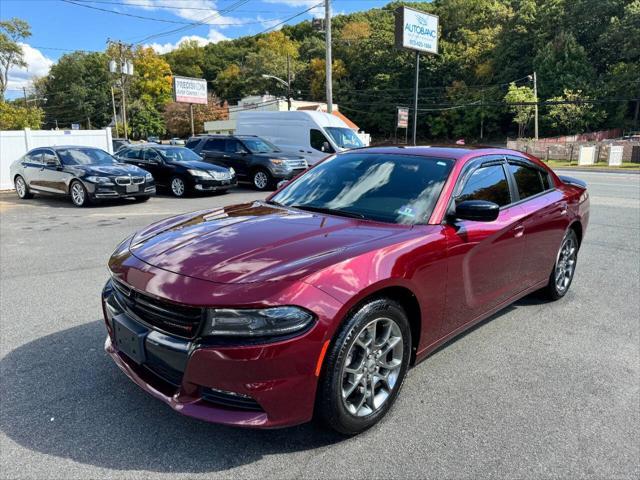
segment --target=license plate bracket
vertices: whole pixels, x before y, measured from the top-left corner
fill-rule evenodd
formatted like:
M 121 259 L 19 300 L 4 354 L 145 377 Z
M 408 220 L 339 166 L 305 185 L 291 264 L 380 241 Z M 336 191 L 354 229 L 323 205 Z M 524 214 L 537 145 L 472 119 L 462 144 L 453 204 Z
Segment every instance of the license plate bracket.
M 146 359 L 144 342 L 149 330 L 145 327 L 130 319 L 127 315 L 122 314 L 113 317 L 113 322 L 115 341 L 115 345 L 118 351 L 119 351 L 138 364 L 144 363 Z
M 130 185 L 126 185 L 126 192 L 129 193 L 135 193 L 139 191 L 139 186 L 136 184 L 128 184 Z

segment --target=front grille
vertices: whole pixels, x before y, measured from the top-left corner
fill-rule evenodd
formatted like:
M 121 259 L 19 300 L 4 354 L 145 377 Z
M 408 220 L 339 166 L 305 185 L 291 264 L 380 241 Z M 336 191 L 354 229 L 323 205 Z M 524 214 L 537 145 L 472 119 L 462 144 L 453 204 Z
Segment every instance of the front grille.
M 202 399 L 210 403 L 229 408 L 236 409 L 254 411 L 263 411 L 259 404 L 251 397 L 215 389 L 207 388 L 202 387 L 200 392 Z
M 295 160 L 287 160 L 285 161 L 288 166 L 292 169 L 304 169 L 308 168 L 307 160 L 303 159 L 297 159 Z
M 231 178 L 231 174 L 230 172 L 226 172 L 210 171 L 210 173 L 214 178 L 216 180 L 230 180 Z
M 114 280 L 113 284 L 115 288 L 116 295 L 122 306 L 134 314 L 143 322 L 151 327 L 169 334 L 188 339 L 193 338 L 197 333 L 205 311 L 201 308 L 181 306 L 154 298 L 136 291 L 119 281 Z
M 145 179 L 143 176 L 118 176 L 115 180 L 118 185 L 122 185 L 139 184 L 137 185 L 144 183 Z

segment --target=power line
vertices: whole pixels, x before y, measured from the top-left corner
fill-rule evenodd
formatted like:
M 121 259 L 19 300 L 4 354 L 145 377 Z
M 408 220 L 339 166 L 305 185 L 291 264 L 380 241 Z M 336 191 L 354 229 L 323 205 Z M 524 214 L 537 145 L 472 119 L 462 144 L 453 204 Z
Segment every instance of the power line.
M 324 4 L 324 2 L 320 2 L 282 21 L 277 24 L 270 27 L 252 36 L 257 36 L 268 32 L 288 22 L 293 19 L 298 17 Z
M 154 17 L 150 17 L 112 10 L 85 4 L 72 0 L 61 0 L 62 2 L 80 7 L 113 14 L 123 16 L 139 19 L 166 23 L 188 25 L 201 25 L 197 22 L 192 22 L 186 21 L 165 19 Z M 256 20 L 244 22 L 220 23 L 216 23 L 217 26 L 238 26 L 254 24 L 263 24 L 281 20 L 279 19 L 274 19 Z
M 122 7 L 129 8 L 150 7 L 149 3 L 122 2 L 105 0 L 74 0 L 78 3 L 105 4 L 121 6 Z M 157 4 L 152 7 L 158 9 L 197 11 L 211 11 L 212 9 L 208 7 L 195 7 L 186 5 L 182 6 L 178 6 L 165 4 Z M 237 13 L 251 13 L 255 14 L 264 13 L 273 13 L 275 9 L 269 10 L 233 10 Z M 172 0 L 174 4 L 175 0 Z

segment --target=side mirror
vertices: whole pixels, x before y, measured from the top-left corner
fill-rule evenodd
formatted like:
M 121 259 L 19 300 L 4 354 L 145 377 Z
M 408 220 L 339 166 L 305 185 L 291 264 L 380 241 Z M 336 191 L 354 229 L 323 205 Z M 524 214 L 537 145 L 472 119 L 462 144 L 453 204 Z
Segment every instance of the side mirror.
M 288 180 L 281 180 L 281 181 L 277 183 L 277 190 L 279 190 L 281 189 L 290 183 L 290 181 Z
M 58 162 L 56 160 L 52 159 L 47 159 L 45 165 L 48 167 L 56 167 L 58 166 Z
M 323 152 L 327 152 L 327 153 L 331 151 L 331 149 L 330 144 L 326 141 L 322 143 L 321 150 Z
M 499 214 L 499 205 L 493 202 L 482 200 L 466 200 L 456 205 L 455 212 L 455 218 L 465 220 L 484 222 L 490 222 L 496 220 Z

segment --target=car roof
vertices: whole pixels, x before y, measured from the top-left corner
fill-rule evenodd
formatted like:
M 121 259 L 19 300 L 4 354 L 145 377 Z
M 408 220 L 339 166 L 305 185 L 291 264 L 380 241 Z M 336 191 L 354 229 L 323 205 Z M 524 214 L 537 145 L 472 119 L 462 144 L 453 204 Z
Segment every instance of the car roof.
M 497 154 L 505 154 L 523 156 L 523 154 L 514 150 L 484 146 L 478 146 L 462 145 L 458 146 L 448 145 L 443 146 L 441 145 L 426 145 L 422 146 L 392 146 L 370 147 L 359 149 L 351 150 L 351 152 L 361 152 L 387 154 L 395 154 L 412 155 L 428 157 L 432 157 L 447 158 L 456 160 L 473 154 L 473 156 Z

